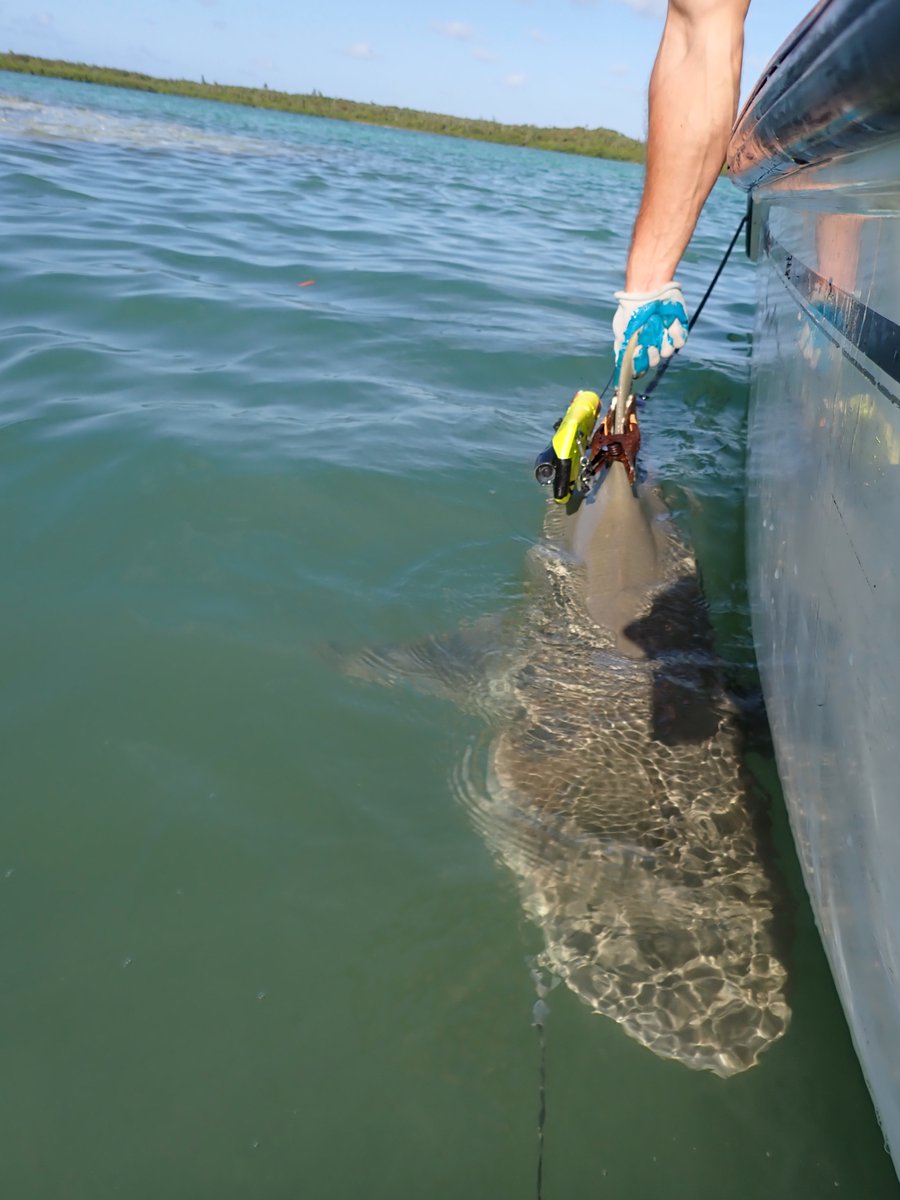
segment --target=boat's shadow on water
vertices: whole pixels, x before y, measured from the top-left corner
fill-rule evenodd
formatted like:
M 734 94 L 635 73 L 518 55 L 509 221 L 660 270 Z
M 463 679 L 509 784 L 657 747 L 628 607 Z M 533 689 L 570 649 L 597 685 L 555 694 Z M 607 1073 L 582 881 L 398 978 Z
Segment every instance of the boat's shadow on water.
M 559 539 L 560 515 L 551 515 L 547 536 L 534 552 L 530 601 L 516 619 L 489 626 L 410 646 L 343 656 L 348 673 L 387 684 L 402 681 L 447 693 L 481 713 L 489 730 L 479 749 L 469 748 L 455 776 L 455 789 L 494 854 L 515 876 L 524 909 L 544 936 L 538 965 L 562 979 L 589 1007 L 619 1022 L 627 1034 L 660 1055 L 725 1077 L 750 1067 L 789 1026 L 787 957 L 791 936 L 790 902 L 779 873 L 770 831 L 768 799 L 745 766 L 747 752 L 765 747 L 765 720 L 759 700 L 738 704 L 726 693 L 723 664 L 714 654 L 711 624 L 693 559 L 664 510 L 633 499 L 629 490 L 621 511 L 622 556 L 650 531 L 652 572 L 637 588 L 633 579 L 591 578 L 591 564 L 578 563 Z M 607 628 L 595 613 L 621 613 L 623 594 L 634 609 L 626 623 Z

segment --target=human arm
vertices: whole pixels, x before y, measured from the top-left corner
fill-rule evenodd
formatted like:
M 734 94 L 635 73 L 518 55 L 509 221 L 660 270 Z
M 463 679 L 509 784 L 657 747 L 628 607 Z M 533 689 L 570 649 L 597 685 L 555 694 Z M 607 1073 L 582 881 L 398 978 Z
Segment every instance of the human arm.
M 643 195 L 634 228 L 626 270 L 625 291 L 616 295 L 620 302 L 616 331 L 618 363 L 625 329 L 637 319 L 641 308 L 661 296 L 664 302 L 684 305 L 673 277 L 695 227 L 699 214 L 720 172 L 737 109 L 743 48 L 743 25 L 750 0 L 669 0 L 668 13 L 650 82 L 647 163 Z M 673 308 L 665 310 L 653 365 L 683 344 L 688 330 Z M 677 319 L 679 327 L 670 338 L 665 336 Z

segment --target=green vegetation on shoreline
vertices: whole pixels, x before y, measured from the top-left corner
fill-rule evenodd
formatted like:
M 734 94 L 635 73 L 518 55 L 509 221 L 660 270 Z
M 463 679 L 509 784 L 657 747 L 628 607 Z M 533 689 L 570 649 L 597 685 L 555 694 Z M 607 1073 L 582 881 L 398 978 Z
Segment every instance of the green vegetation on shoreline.
M 624 161 L 645 161 L 645 144 L 608 129 L 566 128 L 544 128 L 527 125 L 507 125 L 492 121 L 466 119 L 403 108 L 329 98 L 315 91 L 310 94 L 291 94 L 265 88 L 258 89 L 186 80 L 159 79 L 140 73 L 18 54 L 11 52 L 0 54 L 0 69 L 5 70 L 166 94 L 174 94 L 255 107 L 473 139 Z

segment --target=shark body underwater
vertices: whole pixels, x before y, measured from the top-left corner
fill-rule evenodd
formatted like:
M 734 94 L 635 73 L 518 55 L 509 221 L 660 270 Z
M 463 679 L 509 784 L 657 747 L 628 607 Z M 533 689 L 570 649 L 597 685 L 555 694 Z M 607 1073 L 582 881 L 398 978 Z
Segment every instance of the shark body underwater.
M 464 800 L 474 823 L 495 855 L 514 875 L 524 910 L 544 936 L 539 965 L 558 977 L 590 1008 L 618 1022 L 627 1034 L 660 1056 L 725 1077 L 747 1069 L 786 1031 L 790 1017 L 777 927 L 782 890 L 767 863 L 766 805 L 742 764 L 742 730 L 723 688 L 695 562 L 657 492 L 630 484 L 623 465 L 613 463 L 574 516 L 551 503 L 542 540 L 532 551 L 529 600 L 499 640 L 493 631 L 477 655 L 463 633 L 357 657 L 349 672 L 385 683 L 406 682 L 452 694 L 488 719 L 487 750 L 480 767 L 472 754 L 460 770 Z

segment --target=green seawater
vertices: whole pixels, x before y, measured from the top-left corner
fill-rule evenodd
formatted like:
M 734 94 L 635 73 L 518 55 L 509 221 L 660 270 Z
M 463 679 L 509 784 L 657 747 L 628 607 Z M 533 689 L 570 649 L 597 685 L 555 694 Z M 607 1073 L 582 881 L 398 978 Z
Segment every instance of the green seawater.
M 608 329 L 642 177 L 637 167 L 52 81 L 0 75 L 0 470 L 2 797 L 0 808 L 0 1177 L 9 1200 L 517 1198 L 535 1196 L 539 1051 L 528 962 L 541 946 L 510 879 L 472 826 L 452 780 L 483 722 L 441 695 L 367 686 L 340 673 L 328 648 L 404 643 L 525 604 L 524 557 L 539 537 L 546 502 L 530 466 L 575 387 L 603 384 L 611 366 Z M 545 1200 L 764 1200 L 900 1196 L 805 899 L 770 753 L 763 743 L 750 764 L 772 797 L 772 825 L 791 899 L 791 1028 L 751 1071 L 724 1081 L 657 1058 L 560 987 L 548 998 Z M 680 360 L 645 409 L 643 456 L 697 550 L 718 641 L 736 683 L 752 691 L 755 680 L 743 574 L 743 456 L 754 271 L 737 253 Z M 679 276 L 695 305 L 743 211 L 740 195 L 718 183 Z

